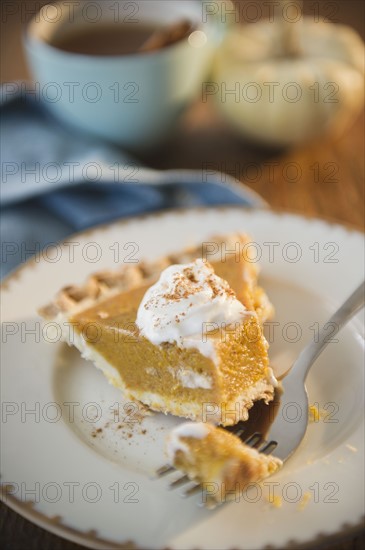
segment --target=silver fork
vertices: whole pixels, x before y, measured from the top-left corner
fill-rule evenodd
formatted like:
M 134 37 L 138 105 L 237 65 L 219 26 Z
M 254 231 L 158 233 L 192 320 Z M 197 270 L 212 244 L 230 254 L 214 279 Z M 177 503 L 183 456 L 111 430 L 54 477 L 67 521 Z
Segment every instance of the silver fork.
M 282 381 L 282 391 L 274 419 L 265 435 L 259 431 L 246 435 L 245 423 L 241 422 L 229 430 L 239 437 L 246 444 L 266 454 L 270 453 L 284 462 L 291 456 L 298 447 L 306 432 L 308 421 L 308 398 L 305 383 L 309 370 L 333 337 L 353 316 L 361 310 L 364 305 L 364 296 L 365 285 L 364 281 L 332 316 L 319 333 L 317 341 L 310 342 L 302 351 Z M 185 475 L 170 483 L 169 487 L 173 489 L 193 481 Z M 160 477 L 176 471 L 172 465 L 165 465 L 155 472 Z M 202 485 L 194 483 L 182 496 L 190 496 L 202 490 Z M 294 406 L 297 417 L 290 418 L 289 409 Z M 332 333 L 329 339 L 327 327 L 333 327 Z

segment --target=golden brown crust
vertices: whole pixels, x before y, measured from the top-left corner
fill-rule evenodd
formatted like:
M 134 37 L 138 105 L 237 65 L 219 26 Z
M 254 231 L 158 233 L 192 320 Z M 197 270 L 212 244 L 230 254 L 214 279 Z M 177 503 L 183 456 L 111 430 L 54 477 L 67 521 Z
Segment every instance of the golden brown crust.
M 140 264 L 137 266 L 128 266 L 124 265 L 116 271 L 105 271 L 92 274 L 87 280 L 83 286 L 66 286 L 59 291 L 53 301 L 39 310 L 40 315 L 48 319 L 54 319 L 59 312 L 70 313 L 79 308 L 84 304 L 88 307 L 116 292 L 125 291 L 153 279 L 153 274 L 157 268 L 157 264 Z M 166 262 L 162 261 L 158 263 L 158 268 L 163 269 Z
M 47 320 L 52 320 L 60 313 L 66 313 L 70 314 L 96 304 L 103 299 L 116 293 L 130 289 L 157 280 L 162 270 L 176 263 L 187 263 L 199 257 L 204 257 L 210 261 L 214 259 L 218 261 L 222 254 L 222 249 L 229 251 L 235 248 L 240 252 L 244 267 L 246 306 L 257 313 L 260 321 L 264 322 L 272 313 L 272 306 L 263 290 L 257 286 L 257 268 L 254 262 L 250 261 L 248 255 L 245 251 L 245 246 L 252 241 L 246 234 L 232 234 L 227 236 L 214 236 L 208 241 L 197 246 L 188 248 L 179 253 L 169 255 L 154 262 L 142 262 L 137 265 L 125 264 L 115 270 L 97 272 L 89 276 L 85 283 L 80 286 L 73 285 L 67 286 L 59 291 L 52 302 L 39 309 L 39 314 Z M 210 251 L 209 246 L 213 244 L 214 251 Z

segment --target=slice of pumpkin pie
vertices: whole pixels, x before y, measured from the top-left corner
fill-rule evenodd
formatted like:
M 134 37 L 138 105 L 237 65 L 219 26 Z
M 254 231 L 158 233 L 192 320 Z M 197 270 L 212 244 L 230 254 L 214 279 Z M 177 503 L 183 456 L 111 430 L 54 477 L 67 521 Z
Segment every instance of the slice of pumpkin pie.
M 109 380 L 129 397 L 140 401 L 154 410 L 188 418 L 229 425 L 248 418 L 248 411 L 256 400 L 272 401 L 276 381 L 268 362 L 268 345 L 262 333 L 262 321 L 271 313 L 272 307 L 265 294 L 257 285 L 257 267 L 243 252 L 238 255 L 223 255 L 215 250 L 208 262 L 205 247 L 197 247 L 152 264 L 124 267 L 118 271 L 95 274 L 81 287 L 67 287 L 59 293 L 52 304 L 40 310 L 43 316 L 59 323 L 64 339 L 78 348 L 84 357 L 93 361 Z M 245 235 L 235 235 L 227 239 L 213 239 L 226 247 L 238 241 L 242 245 L 250 241 Z
M 166 450 L 169 462 L 173 466 L 183 472 L 192 480 L 200 484 L 205 504 L 221 503 L 233 499 L 238 500 L 249 484 L 260 482 L 280 469 L 283 464 L 281 460 L 271 455 L 266 455 L 245 444 L 234 434 L 208 423 L 198 422 L 184 422 L 172 430 L 168 436 L 166 443 Z

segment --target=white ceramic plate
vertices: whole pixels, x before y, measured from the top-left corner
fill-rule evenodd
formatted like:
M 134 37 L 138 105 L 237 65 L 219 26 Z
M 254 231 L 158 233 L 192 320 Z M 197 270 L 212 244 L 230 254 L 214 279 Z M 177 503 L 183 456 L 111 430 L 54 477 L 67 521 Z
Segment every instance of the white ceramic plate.
M 358 317 L 341 332 L 320 358 L 310 374 L 308 382 L 310 401 L 327 411 L 327 417 L 309 425 L 305 441 L 279 474 L 269 479 L 262 487 L 254 486 L 237 500 L 211 512 L 197 505 L 202 496 L 182 500 L 179 493 L 166 490 L 167 481 L 149 478 L 156 468 L 164 463 L 163 442 L 168 430 L 181 420 L 159 414 L 147 416 L 124 403 L 121 396 L 92 365 L 81 359 L 78 353 L 58 343 L 47 342 L 53 332 L 44 331 L 35 310 L 48 301 L 59 288 L 69 283 L 81 283 L 90 272 L 115 266 L 115 262 L 155 258 L 209 238 L 215 234 L 246 230 L 253 236 L 262 269 L 262 281 L 276 308 L 276 325 L 271 325 L 271 356 L 275 368 L 285 368 L 331 313 L 363 279 L 364 237 L 360 233 L 321 221 L 267 211 L 222 208 L 172 212 L 116 223 L 74 236 L 64 246 L 46 250 L 41 257 L 28 263 L 6 280 L 2 296 L 2 357 L 1 366 L 3 411 L 1 437 L 1 477 L 5 501 L 15 510 L 48 530 L 92 548 L 130 547 L 184 549 L 250 549 L 301 545 L 359 527 L 363 514 L 363 363 L 362 316 Z M 269 502 L 273 491 L 283 501 L 279 508 Z

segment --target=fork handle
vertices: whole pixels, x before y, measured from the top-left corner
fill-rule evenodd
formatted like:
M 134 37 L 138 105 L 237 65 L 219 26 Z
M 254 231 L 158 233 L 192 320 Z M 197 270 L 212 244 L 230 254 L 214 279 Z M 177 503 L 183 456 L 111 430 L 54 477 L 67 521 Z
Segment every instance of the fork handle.
M 357 313 L 364 307 L 364 302 L 365 282 L 364 281 L 331 317 L 319 332 L 318 339 L 316 342 L 312 342 L 305 347 L 294 364 L 291 370 L 293 374 L 301 375 L 304 382 L 308 373 L 313 364 L 320 354 L 327 346 L 331 341 L 334 335 L 336 335 L 343 326 Z M 329 336 L 327 328 L 333 326 L 334 330 Z

